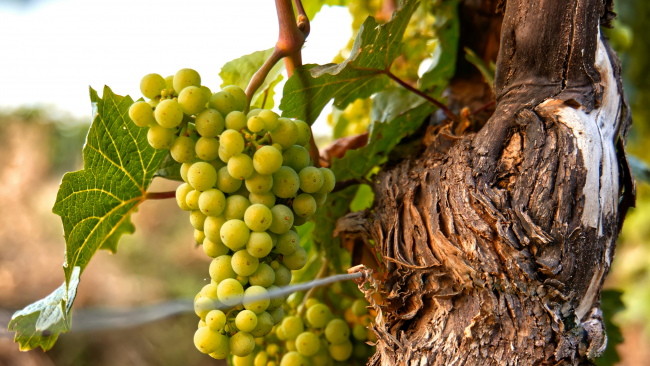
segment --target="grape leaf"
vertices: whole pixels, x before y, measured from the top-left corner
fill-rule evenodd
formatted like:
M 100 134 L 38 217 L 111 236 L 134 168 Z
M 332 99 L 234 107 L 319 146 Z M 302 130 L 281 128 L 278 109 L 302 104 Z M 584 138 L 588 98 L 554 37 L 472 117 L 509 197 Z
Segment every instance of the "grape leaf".
M 620 328 L 612 322 L 612 318 L 618 313 L 624 310 L 625 306 L 621 299 L 622 293 L 621 291 L 609 289 L 611 290 L 603 290 L 601 294 L 601 308 L 605 324 L 607 339 L 607 347 L 602 356 L 594 360 L 594 363 L 598 366 L 612 366 L 616 364 L 620 361 L 620 357 L 616 349 L 616 346 L 624 341 Z
M 245 90 L 254 74 L 273 53 L 274 48 L 263 51 L 257 51 L 228 62 L 222 67 L 219 75 L 223 81 L 221 88 L 230 85 L 235 85 Z M 251 105 L 260 104 L 263 99 L 262 93 L 274 83 L 273 88 L 279 82 L 278 78 L 284 70 L 284 62 L 279 62 L 270 70 L 265 79 L 251 99 Z M 262 94 L 262 100 L 258 99 Z
M 416 94 L 402 88 L 393 87 L 376 94 L 372 101 L 372 106 L 370 115 L 373 122 L 384 122 L 389 121 L 401 114 L 422 104 L 425 100 Z
M 252 105 L 251 109 L 257 108 L 266 109 L 272 109 L 274 106 L 275 88 L 284 78 L 282 74 L 279 74 L 275 80 L 270 83 L 268 87 L 256 96 L 254 100 L 251 104 Z
M 436 20 L 434 27 L 438 42 L 432 56 L 433 62 L 429 67 L 422 75 L 419 81 L 419 87 L 425 91 L 435 85 L 437 89 L 444 89 L 455 72 L 457 50 L 460 33 L 460 19 L 458 15 L 459 0 L 451 0 L 449 1 L 439 1 L 436 5 L 434 11 L 434 16 Z
M 334 106 L 343 110 L 348 104 L 359 98 L 365 98 L 384 88 L 389 82 L 387 74 L 393 61 L 399 53 L 403 35 L 409 20 L 419 3 L 412 0 L 407 0 L 401 9 L 395 11 L 389 22 L 379 25 L 373 17 L 368 17 L 359 30 L 349 57 L 340 64 L 328 64 L 322 66 L 311 64 L 297 68 L 292 76 L 285 85 L 280 108 L 284 117 L 294 117 L 305 121 L 311 125 L 320 114 L 325 105 L 334 97 Z
M 302 2 L 305 12 L 309 20 L 313 20 L 315 15 L 321 10 L 324 5 L 335 6 L 346 6 L 349 1 L 347 0 L 310 0 Z M 294 10 L 295 12 L 295 5 Z
M 183 181 L 180 173 L 180 169 L 182 164 L 177 162 L 172 158 L 170 153 L 168 153 L 163 160 L 159 168 L 155 173 L 154 177 L 159 177 L 171 180 L 179 181 Z

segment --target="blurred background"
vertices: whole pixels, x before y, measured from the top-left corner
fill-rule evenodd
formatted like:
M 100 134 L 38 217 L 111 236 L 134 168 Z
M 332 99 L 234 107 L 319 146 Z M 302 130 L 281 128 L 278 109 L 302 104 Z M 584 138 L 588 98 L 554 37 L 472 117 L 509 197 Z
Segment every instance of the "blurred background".
M 60 219 L 51 212 L 62 174 L 82 168 L 81 151 L 90 122 L 89 85 L 99 91 L 107 84 L 118 94 L 139 97 L 139 79 L 152 71 L 166 76 L 185 66 L 198 70 L 205 84 L 215 90 L 221 83 L 218 74 L 222 64 L 243 55 L 273 47 L 278 36 L 274 5 L 270 0 L 215 0 L 174 2 L 170 1 L 96 0 L 48 0 L 14 1 L 0 0 L 0 195 L 0 365 L 214 365 L 216 361 L 196 351 L 191 340 L 198 320 L 193 313 L 176 315 L 154 322 L 121 329 L 86 330 L 61 335 L 57 344 L 47 353 L 37 350 L 21 353 L 5 328 L 13 312 L 49 294 L 63 282 L 62 262 L 65 244 Z M 637 169 L 637 208 L 629 212 L 606 287 L 610 293 L 603 303 L 621 334 L 612 329 L 609 340 L 624 340 L 616 346 L 620 360 L 617 365 L 650 365 L 650 190 L 646 163 L 650 163 L 650 6 L 647 0 L 621 0 L 616 4 L 619 15 L 615 29 L 606 31 L 622 58 L 625 86 L 635 119 L 627 147 Z M 137 233 L 123 237 L 116 256 L 99 250 L 85 272 L 77 293 L 74 309 L 135 309 L 154 304 L 172 304 L 176 299 L 191 299 L 205 282 L 209 258 L 194 243 L 191 225 L 173 200 L 147 201 L 133 218 Z M 323 64 L 345 55 L 344 49 L 372 6 L 360 10 L 359 1 L 351 1 L 348 6 L 325 6 L 314 18 L 302 62 Z M 362 132 L 367 125 L 367 101 L 359 101 L 351 106 L 344 117 L 357 120 L 344 131 L 333 132 L 335 137 Z M 325 112 L 313 127 L 321 145 L 331 140 L 335 117 Z M 155 179 L 151 189 L 157 191 L 176 189 L 177 183 Z M 282 84 L 276 96 L 278 106 Z

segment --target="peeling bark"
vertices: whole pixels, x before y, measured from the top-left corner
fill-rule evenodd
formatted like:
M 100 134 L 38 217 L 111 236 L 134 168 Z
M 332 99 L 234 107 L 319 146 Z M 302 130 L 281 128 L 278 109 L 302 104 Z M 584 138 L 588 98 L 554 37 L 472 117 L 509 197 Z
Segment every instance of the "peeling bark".
M 342 236 L 372 238 L 391 275 L 383 285 L 385 303 L 380 306 L 384 318 L 373 327 L 378 339 L 377 352 L 368 364 L 372 365 L 583 365 L 602 354 L 607 344 L 599 304 L 601 287 L 610 267 L 616 240 L 627 208 L 634 203 L 634 184 L 625 159 L 624 142 L 632 121 L 621 83 L 619 61 L 598 28 L 612 19 L 611 3 L 598 0 L 547 1 L 537 0 L 509 0 L 505 5 L 495 83 L 496 111 L 478 133 L 455 137 L 452 126 L 429 127 L 423 151 L 381 171 L 375 181 L 376 200 L 373 210 L 351 214 L 338 221 L 337 232 Z

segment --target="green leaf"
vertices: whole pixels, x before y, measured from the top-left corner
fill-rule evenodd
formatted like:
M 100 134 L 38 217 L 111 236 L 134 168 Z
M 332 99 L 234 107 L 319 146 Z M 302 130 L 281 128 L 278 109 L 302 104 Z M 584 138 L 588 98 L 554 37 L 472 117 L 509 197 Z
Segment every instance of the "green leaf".
M 351 51 L 350 57 L 340 64 L 331 64 L 320 66 L 312 64 L 303 66 L 294 70 L 294 74 L 285 84 L 282 101 L 280 105 L 284 117 L 294 117 L 305 121 L 311 125 L 316 119 L 330 100 L 334 97 L 334 105 L 341 110 L 356 99 L 369 97 L 376 92 L 386 87 L 389 81 L 386 75 L 393 61 L 399 53 L 403 35 L 409 20 L 419 3 L 415 1 L 406 1 L 402 8 L 394 12 L 390 21 L 382 25 L 378 24 L 373 17 L 368 17 L 360 28 Z
M 355 212 L 366 209 L 371 207 L 374 201 L 374 193 L 369 185 L 361 184 L 354 198 L 350 204 L 349 208 L 351 212 Z
M 603 355 L 594 361 L 597 366 L 612 366 L 616 364 L 621 360 L 616 349 L 617 345 L 623 342 L 623 337 L 620 328 L 612 322 L 612 317 L 619 312 L 623 311 L 625 307 L 621 299 L 622 292 L 617 290 L 603 290 L 601 294 L 601 309 L 603 313 L 603 318 L 605 323 L 607 338 L 607 347 Z
M 306 14 L 309 20 L 313 20 L 315 15 L 321 10 L 324 5 L 337 6 L 346 6 L 349 1 L 347 0 L 310 0 L 308 1 L 303 1 L 302 3 Z M 295 12 L 295 5 L 294 10 Z
M 264 109 L 273 109 L 274 105 L 275 88 L 284 78 L 282 74 L 279 74 L 276 79 L 269 84 L 269 86 L 260 93 L 256 93 L 257 96 L 253 103 L 251 109 L 257 108 Z
M 427 90 L 434 86 L 440 90 L 445 88 L 448 82 L 453 76 L 455 72 L 456 58 L 460 33 L 460 20 L 458 14 L 459 0 L 451 0 L 447 1 L 439 1 L 435 8 L 434 15 L 436 21 L 434 25 L 438 42 L 432 55 L 433 61 L 431 65 L 422 75 L 419 81 L 419 87 L 423 90 Z
M 632 155 L 628 154 L 627 159 L 631 169 L 637 181 L 641 182 L 650 183 L 650 167 L 642 160 Z
M 169 152 L 165 157 L 159 168 L 155 173 L 154 177 L 159 177 L 171 180 L 179 181 L 183 181 L 180 173 L 180 169 L 182 164 L 177 162 L 172 158 Z
M 245 90 L 253 76 L 257 71 L 271 55 L 273 52 L 274 48 L 263 51 L 257 51 L 228 62 L 223 66 L 219 74 L 223 81 L 221 88 L 230 85 L 235 85 Z M 259 98 L 271 84 L 275 82 L 274 86 L 279 82 L 278 78 L 282 73 L 284 69 L 284 62 L 278 62 L 271 70 L 262 84 L 258 89 L 251 99 L 254 102 L 250 104 L 257 104 Z
M 414 93 L 402 88 L 393 87 L 385 90 L 377 94 L 372 100 L 371 119 L 374 122 L 383 122 L 390 121 L 406 111 L 413 109 L 425 102 L 423 98 Z
M 80 267 L 75 267 L 67 286 L 65 282 L 47 297 L 29 305 L 22 310 L 15 312 L 8 326 L 8 330 L 16 332 L 14 341 L 18 343 L 21 351 L 26 351 L 40 347 L 45 351 L 51 349 L 61 332 L 70 332 L 71 321 L 70 312 L 75 297 L 81 271 Z
M 494 88 L 494 84 L 495 70 L 489 66 L 485 64 L 483 60 L 473 51 L 466 46 L 464 49 L 466 53 L 465 57 L 467 61 L 473 64 L 481 73 L 486 82 L 492 90 Z

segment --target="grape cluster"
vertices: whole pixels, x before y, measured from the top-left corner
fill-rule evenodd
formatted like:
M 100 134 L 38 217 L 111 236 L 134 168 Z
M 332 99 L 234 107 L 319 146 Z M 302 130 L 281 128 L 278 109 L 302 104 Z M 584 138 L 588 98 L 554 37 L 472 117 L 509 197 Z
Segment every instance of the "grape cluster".
M 213 259 L 209 269 L 211 283 L 205 286 L 195 298 L 195 310 L 201 320 L 193 341 L 200 351 L 218 359 L 224 359 L 231 353 L 237 357 L 250 356 L 255 348 L 255 339 L 267 335 L 284 317 L 283 298 L 271 298 L 266 291 L 290 284 L 292 271 L 303 268 L 307 261 L 307 254 L 302 247 L 295 227 L 304 224 L 325 201 L 335 184 L 334 174 L 327 168 L 315 168 L 308 152 L 311 135 L 310 127 L 303 121 L 282 118 L 270 110 L 255 109 L 244 115 L 248 102 L 243 89 L 229 85 L 213 95 L 208 87 L 202 86 L 199 74 L 192 69 L 183 69 L 166 79 L 157 74 L 146 75 L 141 82 L 141 91 L 149 101 L 138 101 L 130 107 L 129 116 L 137 126 L 148 127 L 148 141 L 155 149 L 169 149 L 172 158 L 181 164 L 180 173 L 184 183 L 177 188 L 176 197 L 179 208 L 190 212 L 190 221 L 195 229 L 194 236 L 197 243 L 202 244 L 204 252 Z

